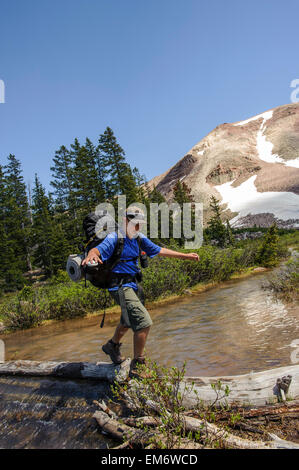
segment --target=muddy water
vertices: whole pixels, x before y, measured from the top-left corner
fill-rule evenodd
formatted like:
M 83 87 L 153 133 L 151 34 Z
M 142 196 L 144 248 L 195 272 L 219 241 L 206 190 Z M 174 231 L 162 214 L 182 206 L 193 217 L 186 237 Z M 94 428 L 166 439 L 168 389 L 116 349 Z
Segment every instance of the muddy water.
M 187 375 L 199 376 L 230 375 L 262 370 L 291 364 L 291 354 L 294 350 L 295 340 L 299 339 L 299 307 L 284 305 L 260 288 L 270 274 L 262 273 L 242 280 L 235 280 L 201 294 L 190 296 L 170 305 L 150 311 L 154 322 L 147 344 L 147 354 L 159 363 L 168 366 L 182 366 L 183 362 L 187 361 Z M 6 359 L 56 360 L 75 361 L 106 361 L 107 357 L 101 350 L 101 345 L 113 335 L 114 326 L 110 325 L 100 329 L 101 316 L 88 319 L 73 320 L 18 333 L 3 337 L 6 345 Z M 132 357 L 132 335 L 129 331 L 123 341 L 123 352 L 128 356 Z

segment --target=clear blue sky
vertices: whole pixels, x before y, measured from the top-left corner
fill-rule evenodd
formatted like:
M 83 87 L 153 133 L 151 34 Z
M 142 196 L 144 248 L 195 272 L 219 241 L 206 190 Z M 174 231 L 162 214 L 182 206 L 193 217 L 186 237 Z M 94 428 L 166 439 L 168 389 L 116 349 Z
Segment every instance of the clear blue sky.
M 290 81 L 299 77 L 298 44 L 299 1 L 295 0 L 251 0 L 247 2 L 238 0 L 17 0 L 0 0 L 0 77 L 6 84 L 6 104 L 0 104 L 0 163 L 5 165 L 7 155 L 12 152 L 21 160 L 26 182 L 33 182 L 36 171 L 45 186 L 50 189 L 50 168 L 55 150 L 63 144 L 69 146 L 76 136 L 82 143 L 87 135 L 94 142 L 107 125 L 113 129 L 120 144 L 125 150 L 129 163 L 137 167 L 150 178 L 164 171 L 174 164 L 197 142 L 219 124 L 244 119 L 273 107 L 290 102 Z

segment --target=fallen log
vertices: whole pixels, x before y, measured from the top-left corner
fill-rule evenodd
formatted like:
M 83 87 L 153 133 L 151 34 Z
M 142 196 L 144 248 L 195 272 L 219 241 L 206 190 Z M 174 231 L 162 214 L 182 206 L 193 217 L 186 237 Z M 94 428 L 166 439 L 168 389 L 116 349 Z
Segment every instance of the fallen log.
M 266 434 L 265 431 L 262 430 L 255 426 L 247 424 L 248 423 L 239 422 L 234 425 L 234 429 L 238 429 L 249 432 L 261 434 L 263 435 Z
M 182 394 L 186 386 L 193 389 L 186 393 L 184 399 L 184 406 L 190 409 L 197 405 L 200 401 L 205 404 L 210 404 L 214 402 L 216 395 L 214 390 L 212 389 L 211 384 L 216 384 L 219 380 L 224 387 L 228 385 L 230 392 L 228 396 L 224 396 L 216 402 L 217 404 L 226 403 L 232 404 L 260 406 L 272 404 L 281 400 L 281 391 L 278 384 L 278 379 L 290 375 L 291 381 L 287 394 L 287 399 L 294 399 L 299 396 L 299 365 L 290 365 L 292 366 L 282 367 L 265 371 L 233 376 L 205 377 L 186 377 L 180 387 Z
M 154 427 L 161 423 L 161 420 L 157 417 L 147 416 L 143 416 L 145 417 L 131 417 L 123 418 L 122 421 L 125 424 L 132 427 L 136 427 L 145 426 Z
M 233 376 L 205 377 L 186 377 L 179 387 L 184 396 L 183 404 L 188 410 L 194 407 L 199 403 L 210 404 L 214 402 L 216 395 L 210 384 L 215 384 L 219 381 L 225 386 L 229 386 L 230 394 L 218 400 L 217 404 L 226 403 L 240 405 L 262 406 L 272 404 L 282 399 L 281 390 L 278 385 L 281 378 L 288 375 L 292 376 L 289 388 L 286 393 L 288 399 L 296 399 L 299 395 L 299 365 L 282 367 L 265 371 Z M 98 363 L 80 362 L 75 363 L 47 361 L 48 362 L 19 360 L 0 363 L 0 375 L 43 376 L 49 376 L 73 379 L 85 379 L 104 380 L 112 383 L 116 381 L 120 383 L 124 382 L 128 379 L 130 363 L 129 358 L 120 365 L 102 362 Z M 183 393 L 186 387 L 190 389 L 187 393 Z
M 126 359 L 121 365 L 117 365 L 103 362 L 99 363 L 79 362 L 75 363 L 65 362 L 56 362 L 50 361 L 46 362 L 22 360 L 14 361 L 8 361 L 0 364 L 0 375 L 38 376 L 48 376 L 72 379 L 83 379 L 104 380 L 112 383 L 115 381 L 122 383 L 128 378 L 130 363 L 130 359 Z
M 241 413 L 243 418 L 253 418 L 261 416 L 286 415 L 286 414 L 297 413 L 299 418 L 299 400 L 292 400 L 292 401 L 270 405 L 265 406 L 256 408 L 252 408 L 249 410 L 245 410 Z
M 157 432 L 145 430 L 138 428 L 133 428 L 124 423 L 120 423 L 119 421 L 112 418 L 102 411 L 96 411 L 93 416 L 95 418 L 102 430 L 102 433 L 107 434 L 117 440 L 125 440 L 125 442 L 115 448 L 120 449 L 128 447 L 132 444 L 140 444 L 149 448 L 154 448 L 154 444 L 147 445 L 152 437 L 154 437 L 158 440 L 165 443 L 166 441 L 165 436 Z M 202 449 L 203 446 L 186 438 L 181 438 L 179 444 L 174 444 L 171 448 L 196 449 Z M 150 416 L 145 418 L 151 418 Z M 177 439 L 179 442 L 179 437 Z
M 101 429 L 104 434 L 107 434 L 113 438 L 121 441 L 125 438 L 130 441 L 138 440 L 142 440 L 142 436 L 144 435 L 144 431 L 137 429 L 133 429 L 129 426 L 120 422 L 114 418 L 112 418 L 103 411 L 98 410 L 94 413 L 93 417 L 95 418 Z
M 229 448 L 248 449 L 299 449 L 299 444 L 283 440 L 274 434 L 267 433 L 272 440 L 268 442 L 260 441 L 253 441 L 241 438 L 230 433 L 209 422 L 188 416 L 184 417 L 185 425 L 185 430 L 193 432 L 200 432 L 210 440 L 221 441 L 225 447 Z
M 248 449 L 299 449 L 299 444 L 283 440 L 274 434 L 268 432 L 268 436 L 272 440 L 267 442 L 261 441 L 254 441 L 236 436 L 226 430 L 206 421 L 192 417 L 183 415 L 182 418 L 184 425 L 185 431 L 195 433 L 200 432 L 200 434 L 210 445 L 216 441 L 222 444 L 225 448 Z M 156 433 L 149 431 L 145 431 L 139 427 L 141 423 L 148 426 L 158 425 L 159 421 L 156 417 L 147 416 L 140 418 L 125 418 L 122 423 L 106 414 L 104 411 L 96 411 L 94 416 L 102 430 L 103 433 L 109 435 L 115 439 L 120 440 L 126 439 L 124 443 L 116 448 L 125 448 L 135 443 L 141 444 L 147 448 L 153 448 L 153 445 L 146 446 L 151 437 L 155 436 L 159 440 L 165 441 L 165 437 L 160 433 Z M 202 448 L 203 445 L 185 438 L 180 439 L 180 448 Z

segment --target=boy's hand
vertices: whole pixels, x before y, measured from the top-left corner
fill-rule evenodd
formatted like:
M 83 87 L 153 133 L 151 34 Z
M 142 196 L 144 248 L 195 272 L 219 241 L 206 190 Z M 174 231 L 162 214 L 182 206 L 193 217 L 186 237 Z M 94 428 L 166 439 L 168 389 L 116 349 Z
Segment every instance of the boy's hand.
M 199 261 L 199 257 L 197 253 L 190 253 L 189 252 L 188 257 L 187 259 L 195 261 Z
M 82 266 L 83 266 L 89 263 L 95 264 L 96 263 L 103 264 L 103 261 L 100 259 L 99 252 L 96 248 L 91 250 L 90 250 L 87 256 L 82 262 Z

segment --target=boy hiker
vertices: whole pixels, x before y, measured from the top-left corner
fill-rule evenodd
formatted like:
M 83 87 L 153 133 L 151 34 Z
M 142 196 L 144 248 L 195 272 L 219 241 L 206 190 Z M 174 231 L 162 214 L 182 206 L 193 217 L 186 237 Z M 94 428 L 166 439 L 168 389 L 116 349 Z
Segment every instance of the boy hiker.
M 200 257 L 195 253 L 180 253 L 157 245 L 150 240 L 143 234 L 139 232 L 140 226 L 145 220 L 144 214 L 137 207 L 129 207 L 126 212 L 123 220 L 126 237 L 125 236 L 121 260 L 112 268 L 112 279 L 108 290 L 114 299 L 121 307 L 121 318 L 112 338 L 107 343 L 102 346 L 102 350 L 109 355 L 114 364 L 120 364 L 125 360 L 120 351 L 120 341 L 130 327 L 133 331 L 134 357 L 130 366 L 130 377 L 138 377 L 138 365 L 145 364 L 144 350 L 150 327 L 153 323 L 150 316 L 143 303 L 141 288 L 138 285 L 138 273 L 140 273 L 138 266 L 138 259 L 140 251 L 144 253 L 151 258 L 157 255 L 167 257 L 198 261 Z M 99 263 L 101 264 L 112 256 L 117 242 L 117 232 L 112 232 L 96 247 L 90 250 L 86 258 L 83 260 L 82 265 L 89 263 Z

